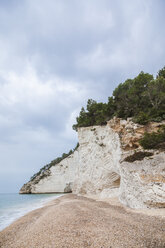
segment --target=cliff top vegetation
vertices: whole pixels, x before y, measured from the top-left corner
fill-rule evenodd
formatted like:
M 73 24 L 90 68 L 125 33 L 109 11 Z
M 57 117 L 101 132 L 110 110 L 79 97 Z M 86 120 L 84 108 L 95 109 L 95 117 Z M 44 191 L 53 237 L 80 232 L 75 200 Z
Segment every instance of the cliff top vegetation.
M 91 99 L 89 99 L 87 103 L 86 110 L 82 108 L 78 117 L 76 118 L 77 122 L 73 127 L 75 131 L 79 127 L 84 127 L 96 125 L 105 125 L 107 122 L 109 120 L 115 116 L 120 118 L 127 119 L 128 117 L 132 117 L 134 121 L 140 124 L 146 124 L 150 121 L 154 121 L 158 122 L 164 120 L 165 120 L 165 67 L 163 67 L 158 73 L 155 79 L 151 74 L 142 72 L 136 77 L 133 79 L 128 79 L 123 83 L 119 84 L 119 85 L 113 92 L 112 96 L 108 98 L 108 103 L 97 102 Z M 146 134 L 144 136 L 140 143 L 144 149 L 157 148 L 158 144 L 164 147 L 165 137 L 165 128 L 163 127 L 158 133 Z M 50 163 L 41 168 L 40 171 L 32 176 L 30 180 L 35 180 L 38 176 L 43 177 L 48 176 L 47 171 L 53 166 L 54 166 L 70 155 L 78 148 L 79 144 L 73 149 L 68 152 L 70 153 L 63 153 L 62 156 L 57 158 Z
M 151 121 L 159 122 L 160 121 L 165 120 L 165 66 L 157 73 L 156 79 L 151 74 L 142 72 L 136 77 L 133 79 L 128 79 L 123 83 L 119 84 L 119 85 L 113 92 L 112 96 L 108 98 L 108 103 L 96 102 L 95 100 L 89 99 L 87 103 L 86 109 L 82 107 L 79 115 L 76 119 L 77 123 L 72 126 L 75 131 L 79 127 L 84 127 L 96 125 L 105 125 L 107 121 L 115 116 L 120 118 L 127 119 L 128 117 L 132 117 L 134 122 L 141 124 L 146 124 Z
M 144 135 L 144 136 L 140 141 L 140 145 L 145 149 L 157 149 L 164 150 L 165 152 L 165 125 L 162 125 L 158 130 L 157 132 L 147 133 L 147 131 Z

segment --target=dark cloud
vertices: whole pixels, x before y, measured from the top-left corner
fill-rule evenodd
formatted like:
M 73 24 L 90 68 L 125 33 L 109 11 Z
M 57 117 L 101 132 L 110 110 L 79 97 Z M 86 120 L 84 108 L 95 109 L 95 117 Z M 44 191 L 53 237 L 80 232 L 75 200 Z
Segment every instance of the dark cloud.
M 164 65 L 165 49 L 164 51 L 165 32 L 162 26 L 164 22 L 164 0 L 155 0 L 118 0 L 114 1 L 104 0 L 91 0 L 87 2 L 74 0 L 67 1 L 57 0 L 21 0 L 0 1 L 0 49 L 1 53 L 0 60 L 0 130 L 1 140 L 0 145 L 1 149 L 0 162 L 0 191 L 9 191 L 17 190 L 26 179 L 43 165 L 73 147 L 77 141 L 76 133 L 71 128 L 82 105 L 85 105 L 88 98 L 92 98 L 101 101 L 106 101 L 116 86 L 128 78 L 134 77 L 142 70 L 155 74 Z

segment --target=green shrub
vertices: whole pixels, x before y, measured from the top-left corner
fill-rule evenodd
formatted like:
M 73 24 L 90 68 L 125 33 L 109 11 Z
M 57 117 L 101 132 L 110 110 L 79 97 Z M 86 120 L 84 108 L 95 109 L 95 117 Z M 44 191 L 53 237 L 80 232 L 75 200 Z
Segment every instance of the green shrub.
M 151 121 L 159 122 L 165 119 L 165 67 L 159 71 L 157 77 L 154 79 L 153 75 L 147 73 L 141 72 L 138 76 L 133 79 L 129 79 L 122 83 L 113 91 L 113 95 L 108 98 L 108 103 L 97 102 L 91 99 L 88 99 L 86 109 L 82 108 L 79 115 L 76 119 L 77 123 L 72 126 L 75 131 L 79 127 L 84 127 L 96 125 L 105 125 L 108 120 L 115 116 L 125 119 L 132 117 L 134 121 L 140 124 L 144 125 Z
M 139 141 L 140 145 L 145 149 L 156 149 L 160 147 L 162 147 L 162 145 L 165 141 L 165 125 L 162 125 L 158 131 L 159 132 L 145 133 L 143 138 Z
M 142 125 L 143 125 L 147 124 L 150 120 L 149 115 L 143 112 L 140 112 L 137 116 L 133 118 L 133 121 Z
M 150 152 L 145 152 L 139 151 L 141 152 L 136 152 L 132 155 L 129 156 L 124 159 L 124 161 L 129 162 L 133 162 L 138 160 L 142 160 L 146 157 L 152 156 L 154 154 Z

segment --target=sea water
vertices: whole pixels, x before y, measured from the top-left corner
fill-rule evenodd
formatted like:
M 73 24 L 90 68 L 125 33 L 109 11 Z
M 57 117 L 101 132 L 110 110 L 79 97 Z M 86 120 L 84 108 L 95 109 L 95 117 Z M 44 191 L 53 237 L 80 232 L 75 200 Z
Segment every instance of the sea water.
M 60 194 L 25 194 L 21 195 L 16 193 L 8 194 L 2 194 L 0 192 L 0 231 L 9 225 L 14 221 L 20 217 L 33 210 L 41 207 L 47 202 L 61 196 Z

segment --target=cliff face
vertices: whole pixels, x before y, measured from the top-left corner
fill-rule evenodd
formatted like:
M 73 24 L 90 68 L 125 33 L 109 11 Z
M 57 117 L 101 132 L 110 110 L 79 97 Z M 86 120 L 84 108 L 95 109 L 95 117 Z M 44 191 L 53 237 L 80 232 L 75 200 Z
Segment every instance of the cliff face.
M 120 138 L 121 148 L 121 156 L 119 164 L 120 176 L 121 177 L 119 191 L 119 199 L 123 204 L 133 208 L 160 207 L 165 207 L 165 152 L 158 150 L 152 150 L 144 151 L 140 145 L 138 141 L 142 138 L 145 132 L 153 132 L 157 131 L 162 124 L 165 124 L 165 122 L 159 123 L 151 123 L 145 126 L 136 124 L 131 121 L 131 119 L 127 119 L 127 121 L 115 118 L 108 122 L 108 125 L 116 132 L 117 132 Z
M 131 163 L 132 162 L 121 161 L 120 172 L 121 178 L 119 198 L 122 203 L 133 208 L 157 207 L 165 207 L 165 153 L 163 152 L 158 153 L 153 151 L 153 155 L 145 158 L 139 162 L 138 160 Z
M 59 163 L 47 170 L 45 170 L 44 174 L 40 174 L 32 180 L 25 184 L 23 186 L 20 191 L 21 194 L 32 193 L 67 193 L 72 192 L 72 187 L 75 177 L 75 168 L 77 167 L 78 159 L 78 153 L 76 150 L 75 152 L 66 158 L 64 159 Z
M 156 151 L 152 150 L 144 152 L 140 146 L 138 141 L 143 135 L 145 131 L 149 132 L 156 131 L 161 124 L 159 123 L 152 123 L 148 126 L 144 126 L 133 123 L 131 119 L 125 120 L 114 118 L 108 122 L 106 126 L 98 126 L 79 128 L 78 132 L 79 144 L 78 150 L 68 157 L 63 160 L 58 164 L 45 171 L 45 175 L 40 175 L 24 185 L 20 191 L 20 193 L 37 193 L 60 192 L 73 192 L 78 194 L 97 195 L 101 198 L 107 197 L 118 196 L 121 202 L 126 205 L 134 208 L 157 207 L 165 207 L 165 153 L 162 151 Z
M 120 182 L 120 177 L 119 162 L 121 155 L 120 140 L 118 134 L 111 129 L 109 125 L 104 126 L 97 126 L 93 127 L 81 128 L 78 131 L 79 145 L 79 162 L 76 168 L 76 175 L 73 187 L 73 192 L 83 194 L 99 194 L 100 196 L 111 195 L 117 194 Z

